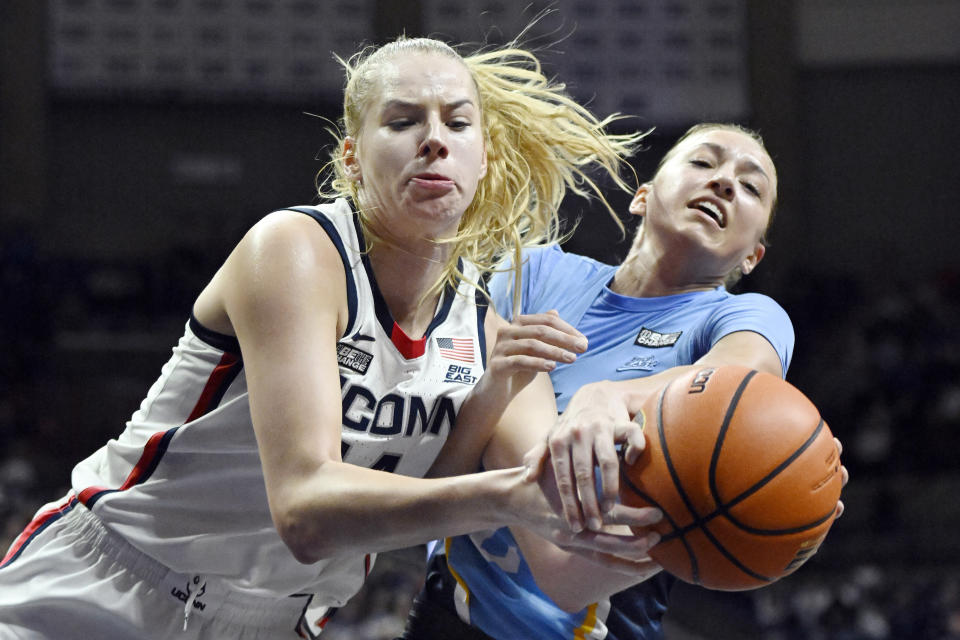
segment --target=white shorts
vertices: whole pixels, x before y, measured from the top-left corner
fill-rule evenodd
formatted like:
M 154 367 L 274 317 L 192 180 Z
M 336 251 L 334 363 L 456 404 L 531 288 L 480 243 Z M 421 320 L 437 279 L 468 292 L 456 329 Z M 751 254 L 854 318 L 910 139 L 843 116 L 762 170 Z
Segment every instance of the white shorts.
M 175 573 L 135 548 L 124 539 L 106 528 L 85 506 L 76 503 L 59 518 L 38 531 L 0 571 L 0 640 L 27 639 L 32 640 L 63 639 L 96 640 L 101 638 L 203 640 L 221 639 L 250 640 L 300 637 L 295 629 L 309 601 L 309 595 L 274 599 L 252 596 L 229 589 L 217 579 Z

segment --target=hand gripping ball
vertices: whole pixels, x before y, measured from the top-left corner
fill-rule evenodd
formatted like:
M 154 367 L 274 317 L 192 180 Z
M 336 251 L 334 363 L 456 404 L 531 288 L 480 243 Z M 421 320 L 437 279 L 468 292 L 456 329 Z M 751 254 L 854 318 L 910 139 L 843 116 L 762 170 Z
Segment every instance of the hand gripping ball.
M 634 465 L 621 464 L 621 501 L 630 506 L 656 506 L 664 512 L 664 519 L 653 527 L 663 538 L 649 553 L 666 571 L 687 582 L 718 590 L 744 590 L 765 586 L 794 571 L 818 550 L 834 520 L 842 485 L 841 462 L 830 430 L 811 401 L 796 388 L 776 376 L 736 366 L 699 369 L 670 381 L 659 394 L 652 396 L 635 419 L 643 424 L 647 446 Z

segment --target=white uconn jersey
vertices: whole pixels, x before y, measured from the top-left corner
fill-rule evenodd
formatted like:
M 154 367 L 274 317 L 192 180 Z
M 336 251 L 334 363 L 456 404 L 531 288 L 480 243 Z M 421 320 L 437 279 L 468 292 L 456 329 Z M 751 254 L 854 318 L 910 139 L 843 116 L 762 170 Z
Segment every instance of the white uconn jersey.
M 121 435 L 74 468 L 72 496 L 59 512 L 81 502 L 133 545 L 175 571 L 222 580 L 232 589 L 271 597 L 313 591 L 316 604 L 339 606 L 360 587 L 370 564 L 364 556 L 338 557 L 307 566 L 296 561 L 280 539 L 271 520 L 249 408 L 243 364 L 237 339 L 210 331 L 191 318 L 184 335 L 140 407 Z M 294 209 L 314 218 L 330 237 L 344 259 L 349 307 L 348 329 L 337 345 L 343 403 L 342 450 L 345 462 L 420 477 L 429 469 L 451 429 L 463 400 L 483 372 L 485 360 L 483 321 L 485 306 L 477 305 L 477 291 L 461 282 L 459 294 L 447 289 L 424 339 L 410 340 L 394 323 L 372 276 L 355 214 L 344 200 L 327 205 Z M 369 527 L 384 526 L 371 513 Z M 476 271 L 468 264 L 467 275 L 475 279 Z

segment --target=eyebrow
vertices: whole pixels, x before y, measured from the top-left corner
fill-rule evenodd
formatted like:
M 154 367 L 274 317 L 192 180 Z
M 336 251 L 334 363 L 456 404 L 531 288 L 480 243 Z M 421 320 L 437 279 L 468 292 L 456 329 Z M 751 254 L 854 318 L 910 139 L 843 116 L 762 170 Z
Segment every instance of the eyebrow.
M 716 143 L 704 142 L 695 147 L 697 148 L 706 147 L 716 155 L 721 156 L 725 154 L 727 150 L 725 147 Z M 756 162 L 750 159 L 743 159 L 742 161 L 751 171 L 760 173 L 765 178 L 769 181 L 770 178 L 760 165 Z
M 408 108 L 419 108 L 421 104 L 400 99 L 391 99 L 384 103 L 383 110 L 385 111 L 394 108 L 399 108 L 403 109 Z M 462 106 L 467 105 L 475 106 L 471 98 L 464 98 L 445 105 L 444 108 L 450 110 L 454 110 Z

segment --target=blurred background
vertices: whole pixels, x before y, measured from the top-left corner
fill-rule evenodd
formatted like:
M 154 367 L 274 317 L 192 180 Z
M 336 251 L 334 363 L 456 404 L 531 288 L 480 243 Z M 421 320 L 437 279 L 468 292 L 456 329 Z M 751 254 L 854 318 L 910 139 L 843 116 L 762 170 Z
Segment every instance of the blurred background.
M 499 0 L 2 0 L 0 6 L 0 410 L 0 548 L 6 548 L 41 504 L 66 492 L 72 465 L 121 431 L 181 333 L 193 299 L 249 225 L 274 208 L 316 202 L 315 178 L 330 151 L 326 129 L 339 113 L 342 74 L 332 55 L 349 56 L 365 44 L 385 42 L 402 32 L 482 45 L 507 42 L 544 9 L 551 10 L 525 37 L 572 93 L 600 114 L 619 111 L 632 116 L 616 125 L 624 130 L 655 128 L 633 166 L 644 179 L 677 136 L 695 121 L 736 121 L 760 130 L 779 168 L 781 201 L 766 259 L 740 289 L 767 292 L 789 310 L 798 339 L 789 380 L 810 396 L 841 440 L 852 479 L 843 496 L 847 509 L 819 553 L 790 579 L 744 594 L 720 594 L 679 586 L 668 619 L 668 639 L 960 638 L 960 456 L 960 215 L 960 37 L 960 0 L 559 0 L 548 3 Z M 324 636 L 370 640 L 394 637 L 422 577 L 422 548 L 383 555 L 365 591 L 332 621 Z M 567 199 L 563 217 L 578 228 L 568 249 L 612 262 L 624 257 L 628 243 L 598 205 Z M 624 212 L 626 196 L 610 198 Z

